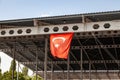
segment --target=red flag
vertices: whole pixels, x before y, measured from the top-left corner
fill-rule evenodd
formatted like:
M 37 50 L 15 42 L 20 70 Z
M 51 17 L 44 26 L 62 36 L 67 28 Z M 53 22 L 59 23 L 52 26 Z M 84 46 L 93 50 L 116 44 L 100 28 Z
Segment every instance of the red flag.
M 51 34 L 50 37 L 50 46 L 51 54 L 55 57 L 67 59 L 68 58 L 69 48 L 70 50 L 70 45 L 73 35 L 73 33 L 65 33 L 63 34 Z

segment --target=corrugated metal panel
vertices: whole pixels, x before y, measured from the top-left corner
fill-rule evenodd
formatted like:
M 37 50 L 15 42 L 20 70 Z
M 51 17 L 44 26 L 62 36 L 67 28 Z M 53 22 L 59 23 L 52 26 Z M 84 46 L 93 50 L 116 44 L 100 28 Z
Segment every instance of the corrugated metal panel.
M 66 21 L 66 25 L 68 23 L 81 23 L 82 21 L 82 15 L 94 22 L 99 21 L 105 21 L 116 20 L 120 19 L 120 10 L 116 11 L 112 11 L 102 12 L 88 13 L 81 14 L 67 15 L 57 16 L 45 17 L 31 18 L 22 19 L 8 20 L 0 21 L 0 24 L 3 25 L 8 25 L 23 26 L 33 26 L 33 19 L 36 19 L 40 21 L 52 24 L 64 24 L 64 21 Z

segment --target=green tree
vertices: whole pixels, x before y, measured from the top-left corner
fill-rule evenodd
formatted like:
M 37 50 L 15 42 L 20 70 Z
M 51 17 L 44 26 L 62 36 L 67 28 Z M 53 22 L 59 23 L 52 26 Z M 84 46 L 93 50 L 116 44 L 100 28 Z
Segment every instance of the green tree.
M 12 60 L 11 63 L 9 70 L 9 71 L 4 72 L 2 76 L 2 79 L 0 79 L 1 80 L 12 80 L 12 70 L 14 69 L 14 80 L 17 80 L 17 75 L 16 68 L 16 64 L 15 60 Z M 25 76 L 20 72 L 18 73 L 19 75 L 18 79 L 21 80 L 27 80 L 23 77 Z M 13 67 L 14 67 L 15 68 L 13 68 Z
M 43 80 L 38 74 L 37 79 L 38 80 Z M 33 76 L 31 80 L 36 80 L 36 76 Z
M 0 79 L 1 80 L 12 80 L 12 72 L 11 71 L 8 71 L 4 72 L 4 73 L 2 77 L 2 79 Z M 20 72 L 19 71 L 19 75 L 18 79 L 21 80 L 27 80 L 23 77 L 25 76 Z M 15 70 L 14 75 L 14 80 L 17 80 L 17 72 Z
M 2 80 L 2 70 L 0 68 L 0 80 Z
M 1 56 L 0 58 L 0 70 L 1 68 Z
M 13 61 L 12 59 L 11 64 L 9 71 L 12 71 L 14 67 L 14 72 L 16 69 L 16 63 L 14 59 Z
M 24 76 L 25 75 L 20 72 L 18 72 L 19 76 L 18 75 L 18 80 L 26 80 L 24 77 Z M 14 79 L 17 80 L 17 72 L 15 70 L 15 75 Z
M 27 67 L 23 67 L 22 72 L 24 76 L 27 76 L 28 74 L 28 68 Z
M 31 77 L 29 76 L 24 76 L 25 80 L 31 80 Z
M 25 80 L 31 80 L 31 79 L 28 75 L 28 68 L 27 67 L 23 67 L 22 72 L 22 73 L 24 76 Z
M 22 73 L 21 72 L 18 72 L 16 71 L 16 63 L 15 60 L 13 60 L 11 61 L 11 64 L 9 69 L 9 71 L 7 71 L 2 74 L 0 69 L 0 80 L 12 80 L 12 71 L 13 71 L 13 69 L 14 69 L 14 80 L 17 80 L 17 74 L 19 74 L 18 78 L 19 80 L 35 80 L 36 79 L 35 76 L 31 78 L 30 76 L 28 76 L 28 68 L 27 67 L 25 67 L 22 69 Z M 38 80 L 42 80 L 42 78 L 38 76 Z M 13 67 L 14 67 L 14 68 Z
M 9 71 L 4 72 L 2 78 L 2 80 L 12 80 L 12 73 L 13 67 L 14 65 L 14 70 L 16 69 L 16 65 L 15 60 L 12 60 L 11 63 L 11 67 L 10 65 Z M 15 73 L 16 72 L 14 72 L 14 73 Z
M 3 73 L 2 80 L 12 80 L 12 76 L 11 78 L 12 74 L 12 73 L 8 71 L 7 71 Z

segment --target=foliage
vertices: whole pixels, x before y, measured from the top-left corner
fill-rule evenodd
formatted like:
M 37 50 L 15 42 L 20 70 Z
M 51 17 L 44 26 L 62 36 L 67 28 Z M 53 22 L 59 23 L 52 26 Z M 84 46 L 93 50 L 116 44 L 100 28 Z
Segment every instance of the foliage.
M 39 76 L 37 76 L 37 80 L 44 80 Z M 31 80 L 36 80 L 36 76 L 33 76 Z
M 31 80 L 31 79 L 28 75 L 28 68 L 27 67 L 23 67 L 22 72 L 22 73 L 24 76 L 25 80 Z
M 16 69 L 16 63 L 14 59 L 13 61 L 12 59 L 11 64 L 9 71 L 12 71 L 14 67 L 14 72 Z
M 29 76 L 24 76 L 25 80 L 31 80 L 31 77 Z
M 27 80 L 25 79 L 23 74 L 19 72 L 19 75 L 18 80 Z M 17 76 L 16 79 L 17 80 Z
M 5 72 L 4 73 L 2 77 L 2 80 L 12 80 L 12 79 L 11 75 L 12 76 L 11 72 L 7 71 Z
M 0 80 L 2 80 L 2 70 L 0 68 Z
M 7 71 L 2 74 L 1 69 L 0 70 L 0 80 L 12 80 L 12 74 L 13 68 L 14 70 L 14 80 L 17 80 L 17 73 L 19 75 L 18 80 L 36 80 L 36 76 L 31 77 L 29 76 L 28 75 L 28 68 L 27 67 L 23 67 L 22 72 L 23 73 L 19 72 L 19 74 L 16 70 L 16 63 L 13 59 L 11 62 L 11 65 L 9 71 Z M 44 80 L 39 76 L 38 75 L 37 80 Z M 13 67 L 14 65 L 14 68 Z
M 28 74 L 28 68 L 27 67 L 23 67 L 22 72 L 24 75 L 25 76 L 29 75 Z
M 2 79 L 0 79 L 1 80 L 12 80 L 12 72 L 11 71 L 7 71 L 3 74 Z M 27 80 L 25 79 L 23 74 L 19 72 L 19 74 L 18 72 L 19 76 L 18 79 L 21 80 Z M 14 75 L 14 80 L 17 80 L 17 72 L 15 70 Z

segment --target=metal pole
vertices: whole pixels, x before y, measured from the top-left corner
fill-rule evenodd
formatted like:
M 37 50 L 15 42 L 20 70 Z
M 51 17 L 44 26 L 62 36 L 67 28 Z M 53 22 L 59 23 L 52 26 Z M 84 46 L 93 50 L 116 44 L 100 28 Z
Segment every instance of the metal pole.
M 12 68 L 13 66 L 12 73 L 12 80 L 14 80 L 14 70 L 15 58 L 15 49 L 13 49 L 13 64 Z M 15 48 L 15 47 L 14 46 L 14 48 Z
M 63 69 L 63 80 L 64 80 L 65 76 L 64 74 L 65 74 Z
M 89 79 L 91 80 L 91 61 L 89 64 Z
M 97 75 L 97 69 L 96 72 L 96 80 L 98 79 L 99 80 L 99 77 Z
M 38 75 L 37 77 L 38 73 L 38 49 L 36 49 L 36 80 L 37 80 L 37 79 Z
M 0 58 L 0 71 L 1 69 L 1 56 Z
M 83 60 L 82 57 L 83 59 L 82 49 L 80 50 L 81 54 L 81 80 L 83 80 L 83 69 L 82 60 Z
M 51 80 L 53 80 L 53 64 L 51 62 Z
M 48 40 L 46 36 L 45 41 L 45 54 L 44 67 L 44 80 L 47 80 L 47 54 L 48 50 L 47 52 Z
M 44 78 L 44 69 L 42 72 L 43 80 Z
M 17 71 L 18 69 L 17 74 L 17 80 L 19 80 L 19 60 L 18 62 L 18 67 Z
M 70 65 L 69 67 L 70 59 L 69 55 L 68 53 L 67 65 L 67 80 L 69 80 L 70 75 L 69 74 L 69 69 Z
M 82 47 L 81 50 L 81 80 L 83 80 L 83 63 L 82 65 L 83 61 L 82 63 L 83 58 Z M 82 15 L 82 21 L 85 31 L 86 29 L 85 24 L 86 20 L 85 22 L 85 17 L 86 16 Z

